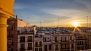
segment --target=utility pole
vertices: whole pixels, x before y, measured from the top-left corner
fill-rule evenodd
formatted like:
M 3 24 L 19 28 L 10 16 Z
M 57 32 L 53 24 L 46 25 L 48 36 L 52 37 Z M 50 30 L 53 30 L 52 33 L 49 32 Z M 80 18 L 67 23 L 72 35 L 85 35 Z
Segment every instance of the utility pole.
M 59 26 L 59 17 L 58 19 L 58 28 Z
M 86 16 L 87 18 L 87 27 L 89 27 L 88 22 L 88 16 Z

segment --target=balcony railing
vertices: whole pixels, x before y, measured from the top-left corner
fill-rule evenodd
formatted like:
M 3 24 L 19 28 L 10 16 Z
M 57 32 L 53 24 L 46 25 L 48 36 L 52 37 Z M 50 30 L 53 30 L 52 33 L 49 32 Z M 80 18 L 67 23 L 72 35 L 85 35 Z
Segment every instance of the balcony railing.
M 56 40 L 53 40 L 52 43 L 58 43 L 60 41 Z
M 13 45 L 13 42 L 8 42 L 8 45 Z
M 55 42 L 58 42 L 56 39 Z
M 25 42 L 25 40 L 20 40 L 20 42 Z
M 28 50 L 32 50 L 32 47 L 28 47 L 27 51 Z
M 9 25 L 7 29 L 9 30 L 13 30 L 13 26 L 11 26 Z
M 9 49 L 6 51 L 13 51 L 13 49 Z
M 20 48 L 20 51 L 26 50 L 25 49 L 25 48 Z
M 63 49 L 71 49 L 69 48 L 60 48 Z
M 31 40 L 27 40 L 27 42 L 33 42 L 32 39 Z
M 9 35 L 6 37 L 11 38 L 13 37 L 13 35 Z
M 55 50 L 58 50 L 58 48 L 55 48 Z
M 37 45 L 36 43 L 35 47 L 39 47 L 38 43 Z

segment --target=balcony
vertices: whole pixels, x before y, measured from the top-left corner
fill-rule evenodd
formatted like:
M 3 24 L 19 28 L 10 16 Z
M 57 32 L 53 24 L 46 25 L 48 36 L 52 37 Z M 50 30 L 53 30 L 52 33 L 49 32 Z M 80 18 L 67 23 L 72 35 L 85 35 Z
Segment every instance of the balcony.
M 58 48 L 55 48 L 55 50 L 58 50 Z
M 35 39 L 34 37 L 34 40 L 39 41 L 39 40 L 43 40 L 43 38 L 36 37 Z
M 25 40 L 20 40 L 20 42 L 25 42 Z
M 42 44 L 39 44 L 39 46 L 42 46 Z
M 6 36 L 9 38 L 11 38 L 13 37 L 13 34 L 11 35 Z
M 20 48 L 20 51 L 25 51 L 25 48 Z
M 42 45 L 43 44 L 38 45 L 37 43 L 35 46 L 36 47 L 41 47 Z
M 56 39 L 55 42 L 58 42 Z
M 8 45 L 13 45 L 13 42 L 8 42 Z
M 45 40 L 47 41 L 43 40 L 43 42 L 51 42 L 51 40 Z
M 13 30 L 13 25 L 9 25 L 7 29 L 9 30 Z
M 32 39 L 31 40 L 27 40 L 27 42 L 33 42 Z
M 27 51 L 28 50 L 32 50 L 32 47 L 28 47 Z
M 9 49 L 6 51 L 13 51 L 13 49 Z
M 71 49 L 69 48 L 60 48 L 63 49 Z
M 60 40 L 61 43 L 69 43 L 73 41 L 70 40 Z
M 59 43 L 61 41 L 55 40 L 53 40 L 52 43 Z
M 7 43 L 8 48 L 13 47 L 13 43 Z

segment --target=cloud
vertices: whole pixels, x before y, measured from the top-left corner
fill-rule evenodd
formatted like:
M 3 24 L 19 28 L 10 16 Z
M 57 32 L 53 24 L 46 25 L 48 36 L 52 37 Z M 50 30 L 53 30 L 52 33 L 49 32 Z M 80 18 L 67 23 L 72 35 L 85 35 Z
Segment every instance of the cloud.
M 63 9 L 58 9 L 60 10 L 56 9 L 43 9 L 43 13 L 44 12 L 48 13 L 52 15 L 57 15 L 55 16 L 60 18 L 60 24 L 61 22 L 64 26 L 63 21 L 65 24 L 69 23 L 73 21 L 86 22 L 87 17 L 86 19 L 87 14 L 88 15 L 91 16 L 89 13 L 90 12 L 87 12 L 79 10 L 75 10 Z M 89 21 L 91 20 L 90 18 Z M 53 21 L 54 21 L 54 20 L 53 19 Z M 57 20 L 56 21 L 57 23 Z
M 88 12 L 81 11 L 79 10 L 75 10 L 63 9 L 58 9 L 60 10 L 56 9 L 52 10 L 53 9 L 47 9 L 49 10 L 44 9 L 43 12 L 44 12 L 55 15 L 60 16 L 73 17 L 82 17 L 84 15 L 89 15 Z
M 60 21 L 61 24 L 60 25 L 64 24 L 62 25 L 64 25 L 75 20 L 77 21 L 84 22 L 86 21 L 86 16 L 89 16 L 89 20 L 90 22 L 91 13 L 90 15 L 91 11 L 90 12 L 91 8 L 91 1 L 89 0 L 26 0 L 28 1 L 24 0 L 16 0 L 15 7 L 14 6 L 15 11 L 15 15 L 16 14 L 20 16 L 23 16 L 25 21 L 29 20 L 25 17 L 30 17 L 30 20 L 31 24 L 37 24 L 38 25 L 40 21 L 43 21 L 43 25 L 47 26 L 51 24 L 52 25 L 51 23 L 57 22 L 58 20 L 59 17 L 60 19 L 59 23 Z
M 74 0 L 86 6 L 89 10 L 90 12 L 91 8 L 91 0 Z

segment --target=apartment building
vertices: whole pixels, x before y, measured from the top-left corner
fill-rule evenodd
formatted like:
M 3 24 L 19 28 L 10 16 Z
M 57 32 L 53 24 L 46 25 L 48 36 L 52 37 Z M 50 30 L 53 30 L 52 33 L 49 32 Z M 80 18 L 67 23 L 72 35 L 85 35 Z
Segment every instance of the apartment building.
M 30 27 L 30 24 L 27 23 L 22 20 L 17 18 L 17 15 L 16 18 L 9 18 L 7 21 L 8 26 L 7 31 L 7 44 L 8 48 L 7 46 L 7 51 L 17 51 L 17 37 L 18 39 L 17 32 L 18 30 L 23 31 L 24 31 L 23 28 Z
M 43 48 L 42 50 L 43 46 L 43 36 L 41 35 L 36 34 L 34 37 L 34 51 L 43 51 Z
M 43 45 L 44 48 L 43 47 L 44 51 L 77 51 L 77 50 L 83 50 L 86 49 L 86 38 L 84 33 L 79 34 L 79 32 L 76 31 L 73 35 L 72 31 L 69 31 L 73 29 L 70 29 L 70 30 L 64 28 L 60 30 L 60 29 L 54 29 L 55 30 L 51 29 L 50 30 L 48 29 L 48 30 L 44 30 Z M 81 35 L 81 34 L 83 34 Z M 51 48 L 49 49 L 49 48 Z M 64 29 L 64 30 L 63 29 Z M 43 32 L 43 31 L 42 31 Z
M 52 51 L 52 37 L 50 33 L 46 31 L 43 38 L 43 47 L 44 51 Z
M 7 44 L 8 48 L 7 46 L 7 51 L 17 51 L 17 18 L 11 18 L 7 20 L 8 27 L 7 30 Z
M 27 28 L 23 28 L 26 30 L 21 32 L 19 30 L 18 33 L 18 48 L 17 46 L 18 51 L 34 51 L 34 30 L 30 28 L 25 29 Z
M 63 28 L 42 28 L 34 29 L 34 33 L 30 34 L 32 33 L 26 33 L 22 32 L 18 34 L 18 51 L 20 51 L 22 47 L 24 50 L 24 51 L 28 51 L 30 50 L 26 50 L 28 49 L 28 45 L 29 45 L 27 41 L 28 37 L 28 36 L 32 36 L 32 38 L 30 39 L 34 40 L 30 43 L 32 44 L 31 47 L 32 49 L 30 51 L 76 51 L 89 49 L 91 47 L 90 42 L 90 37 L 91 37 L 89 33 L 88 33 L 84 30 L 83 30 L 80 28 L 81 31 L 75 30 L 73 33 L 74 28 L 67 28 L 63 27 L 65 28 L 61 27 Z M 23 36 L 24 37 L 23 41 L 24 39 L 23 46 L 22 44 L 21 46 L 22 42 L 20 42 L 20 39 L 22 38 L 19 38 Z M 28 30 L 32 28 L 27 28 L 27 31 L 24 32 L 28 32 L 31 30 Z

